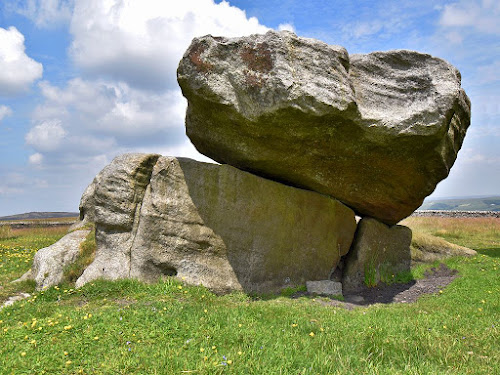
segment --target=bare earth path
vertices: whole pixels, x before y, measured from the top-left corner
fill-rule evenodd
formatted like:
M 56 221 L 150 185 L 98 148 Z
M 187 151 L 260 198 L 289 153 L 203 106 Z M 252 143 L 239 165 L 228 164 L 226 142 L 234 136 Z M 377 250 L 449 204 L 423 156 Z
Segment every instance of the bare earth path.
M 424 279 L 417 280 L 403 284 L 381 285 L 377 287 L 371 288 L 366 287 L 355 294 L 349 294 L 345 295 L 345 301 L 333 300 L 326 302 L 327 305 L 340 306 L 350 309 L 359 306 L 366 306 L 378 303 L 388 304 L 389 303 L 408 303 L 415 302 L 421 295 L 437 293 L 453 281 L 458 275 L 458 271 L 448 268 L 445 264 L 440 264 L 440 266 L 433 268 L 426 272 Z

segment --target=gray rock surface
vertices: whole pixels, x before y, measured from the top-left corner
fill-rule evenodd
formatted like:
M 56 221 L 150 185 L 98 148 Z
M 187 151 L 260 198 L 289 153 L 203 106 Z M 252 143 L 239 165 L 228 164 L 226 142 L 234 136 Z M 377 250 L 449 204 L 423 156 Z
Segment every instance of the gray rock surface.
M 363 218 L 359 223 L 351 249 L 346 257 L 344 263 L 342 284 L 345 292 L 352 292 L 360 289 L 364 286 L 375 286 L 381 281 L 387 282 L 391 280 L 393 276 L 401 272 L 410 270 L 411 258 L 410 246 L 412 237 L 412 231 L 407 227 L 399 225 L 390 227 L 372 218 Z
M 342 283 L 330 280 L 320 280 L 318 281 L 307 281 L 306 284 L 307 291 L 312 294 L 324 295 L 329 296 L 342 296 Z
M 37 289 L 42 290 L 60 283 L 63 279 L 64 268 L 76 260 L 80 252 L 80 244 L 85 240 L 86 236 L 90 233 L 90 229 L 81 229 L 69 233 L 63 237 L 57 242 L 50 246 L 39 250 L 34 257 L 32 268 L 17 281 L 31 279 L 35 280 Z
M 437 183 L 446 177 L 455 160 L 470 122 L 470 102 L 461 86 L 461 76 L 457 69 L 443 60 L 418 52 L 401 50 L 350 56 L 343 47 L 329 45 L 313 39 L 300 38 L 292 33 L 271 31 L 263 35 L 255 35 L 239 38 L 228 38 L 207 36 L 194 39 L 180 63 L 178 70 L 178 81 L 188 102 L 186 126 L 188 136 L 199 151 L 215 160 L 272 179 L 335 197 L 364 216 L 371 216 L 391 225 L 411 214 L 434 189 Z
M 147 154 L 126 154 L 118 157 L 99 173 L 83 195 L 80 208 L 82 219 L 95 222 L 97 247 L 95 260 L 77 281 L 77 287 L 100 277 L 109 279 L 130 278 L 153 281 L 164 275 L 175 275 L 190 284 L 200 284 L 218 292 L 237 290 L 261 292 L 278 290 L 284 287 L 302 285 L 308 280 L 326 279 L 339 260 L 349 249 L 356 226 L 353 211 L 334 199 L 309 191 L 295 188 L 262 178 L 226 165 L 207 164 L 186 159 Z
M 11 306 L 17 302 L 25 299 L 30 297 L 31 295 L 27 293 L 20 293 L 20 294 L 10 297 L 1 305 L 0 306 L 0 310 L 1 310 L 6 307 Z

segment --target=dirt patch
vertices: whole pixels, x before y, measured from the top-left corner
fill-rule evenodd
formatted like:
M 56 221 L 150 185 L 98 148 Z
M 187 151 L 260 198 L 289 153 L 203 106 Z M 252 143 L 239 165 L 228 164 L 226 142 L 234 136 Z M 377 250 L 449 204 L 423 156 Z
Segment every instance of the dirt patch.
M 322 303 L 329 305 L 343 307 L 349 309 L 359 306 L 366 306 L 378 303 L 386 304 L 393 303 L 410 303 L 415 302 L 421 295 L 437 293 L 453 281 L 458 275 L 457 270 L 450 269 L 446 265 L 441 263 L 438 267 L 432 268 L 425 273 L 425 278 L 402 284 L 381 284 L 376 287 L 366 287 L 358 291 L 354 294 L 346 294 L 343 301 L 333 300 Z

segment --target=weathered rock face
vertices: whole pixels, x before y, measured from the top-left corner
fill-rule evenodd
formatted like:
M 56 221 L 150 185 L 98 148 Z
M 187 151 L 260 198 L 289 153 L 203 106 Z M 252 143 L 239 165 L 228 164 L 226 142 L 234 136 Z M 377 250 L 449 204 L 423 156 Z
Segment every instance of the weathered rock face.
M 80 229 L 69 233 L 63 237 L 56 243 L 48 247 L 41 249 L 35 254 L 31 270 L 24 274 L 18 281 L 30 279 L 35 280 L 37 289 L 42 290 L 58 284 L 63 281 L 64 268 L 76 260 L 80 252 L 80 244 L 85 240 L 86 236 L 90 233 L 90 229 Z
M 425 54 L 402 50 L 349 56 L 344 48 L 330 45 L 311 39 L 299 38 L 291 32 L 271 32 L 266 34 L 232 39 L 207 36 L 194 39 L 180 63 L 178 70 L 178 81 L 188 102 L 186 125 L 188 136 L 199 151 L 221 163 L 226 163 L 262 176 L 335 197 L 364 215 L 371 216 L 391 225 L 411 214 L 434 189 L 437 183 L 447 176 L 455 160 L 470 122 L 470 102 L 460 85 L 461 77 L 457 69 L 443 60 Z
M 356 232 L 354 241 L 351 249 L 346 257 L 343 272 L 342 284 L 345 291 L 355 291 L 365 285 L 372 286 L 376 285 L 381 281 L 390 281 L 393 275 L 401 272 L 410 270 L 411 256 L 410 247 L 412 236 L 411 230 L 407 227 L 399 225 L 390 227 L 372 218 L 363 218 L 358 224 L 358 228 Z
M 305 281 L 326 279 L 341 257 L 348 252 L 356 226 L 353 211 L 337 201 L 316 193 L 280 184 L 225 165 L 208 164 L 186 159 L 147 154 L 129 154 L 118 157 L 99 173 L 82 197 L 80 208 L 82 219 L 95 222 L 97 248 L 95 260 L 77 281 L 77 287 L 101 276 L 108 279 L 131 278 L 152 281 L 163 275 L 176 275 L 191 284 L 200 284 L 219 292 L 234 290 L 257 291 L 274 291 L 286 286 L 304 285 Z
M 329 280 L 320 280 L 318 281 L 307 281 L 306 284 L 307 292 L 311 294 L 315 294 L 329 296 L 342 296 L 342 285 L 340 282 Z

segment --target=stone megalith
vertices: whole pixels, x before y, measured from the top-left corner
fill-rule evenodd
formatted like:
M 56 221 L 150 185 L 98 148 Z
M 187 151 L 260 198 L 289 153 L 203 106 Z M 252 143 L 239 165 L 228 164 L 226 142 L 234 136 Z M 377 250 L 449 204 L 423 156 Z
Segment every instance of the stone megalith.
M 411 260 L 410 246 L 412 237 L 412 231 L 407 227 L 401 225 L 397 225 L 390 227 L 380 222 L 375 219 L 366 217 L 359 222 L 352 247 L 348 253 L 344 262 L 342 282 L 343 289 L 348 292 L 355 291 L 365 286 L 375 286 L 381 281 L 385 282 L 391 281 L 393 276 L 401 272 L 410 270 Z
M 391 225 L 410 215 L 435 188 L 436 184 L 447 176 L 455 160 L 470 122 L 470 102 L 461 86 L 460 72 L 444 60 L 413 51 L 401 50 L 350 56 L 343 47 L 330 45 L 316 40 L 297 37 L 294 33 L 270 31 L 264 35 L 230 38 L 206 36 L 194 39 L 180 62 L 178 69 L 178 82 L 188 102 L 186 121 L 187 134 L 198 151 L 219 162 L 228 164 L 264 177 L 321 193 L 336 198 L 364 216 L 370 216 Z
M 331 271 L 350 248 L 356 227 L 354 212 L 336 200 L 317 193 L 288 186 L 244 172 L 230 166 L 204 163 L 182 158 L 166 157 L 153 154 L 127 154 L 118 157 L 98 174 L 82 196 L 80 207 L 81 219 L 95 223 L 97 249 L 95 259 L 76 282 L 77 287 L 97 278 L 115 279 L 122 278 L 135 278 L 146 281 L 153 281 L 164 275 L 175 275 L 190 284 L 200 284 L 218 292 L 237 290 L 261 292 L 276 291 L 284 287 L 302 285 L 308 280 L 327 279 Z

